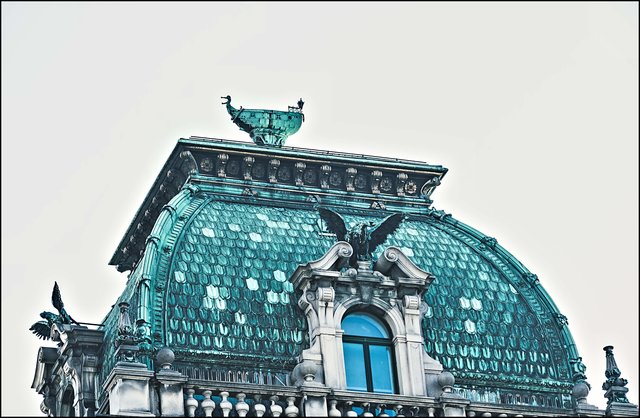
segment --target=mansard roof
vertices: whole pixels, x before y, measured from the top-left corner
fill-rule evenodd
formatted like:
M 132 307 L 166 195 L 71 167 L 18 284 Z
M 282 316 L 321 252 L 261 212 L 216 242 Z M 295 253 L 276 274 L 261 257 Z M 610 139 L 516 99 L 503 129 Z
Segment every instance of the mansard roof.
M 428 206 L 431 202 L 428 196 L 421 197 L 421 189 L 429 180 L 437 179 L 434 189 L 448 170 L 444 167 L 423 162 L 376 156 L 290 147 L 264 147 L 245 142 L 191 136 L 189 139 L 180 139 L 133 219 L 109 263 L 116 266 L 119 271 L 131 270 L 141 258 L 146 240 L 162 208 L 180 189 L 192 174 L 210 180 L 221 177 L 228 181 L 247 179 L 246 168 L 253 184 L 264 183 L 280 188 L 294 187 L 307 193 L 343 192 L 342 198 L 347 201 L 364 197 L 369 200 L 374 199 L 383 202 L 391 200 L 398 204 Z M 346 172 L 347 167 L 357 170 L 350 179 L 351 172 Z M 247 157 L 253 158 L 250 164 L 243 160 Z M 277 165 L 270 164 L 272 159 L 277 159 Z M 326 184 L 321 184 L 326 173 Z M 276 176 L 276 180 L 271 179 L 272 174 Z M 365 186 L 359 187 L 363 180 Z
M 350 222 L 378 221 L 392 211 L 404 212 L 407 218 L 379 249 L 377 254 L 389 245 L 398 247 L 420 268 L 436 276 L 424 298 L 429 307 L 424 316 L 422 327 L 426 352 L 454 374 L 460 384 L 540 390 L 568 389 L 572 386 L 570 360 L 579 357 L 565 321 L 536 277 L 493 239 L 454 219 L 451 215 L 431 208 L 430 191 L 424 185 L 437 185 L 447 170 L 440 166 L 393 159 L 288 148 L 275 149 L 218 140 L 193 138 L 179 142 L 111 260 L 121 270 L 133 269 L 124 299 L 135 298 L 135 283 L 149 278 L 152 291 L 151 324 L 154 343 L 171 347 L 176 354 L 176 367 L 189 375 L 192 368 L 224 361 L 290 371 L 301 351 L 309 346 L 306 322 L 289 279 L 298 265 L 320 258 L 336 240 L 322 228 L 316 208 L 318 203 L 331 206 Z M 107 340 L 115 327 L 116 314 L 112 312 L 107 319 Z M 157 257 L 145 252 L 145 244 L 152 241 L 158 246 Z M 380 186 L 381 178 L 391 179 L 391 185 Z M 330 180 L 333 172 L 339 173 L 339 179 Z M 187 185 L 178 190 L 181 180 Z

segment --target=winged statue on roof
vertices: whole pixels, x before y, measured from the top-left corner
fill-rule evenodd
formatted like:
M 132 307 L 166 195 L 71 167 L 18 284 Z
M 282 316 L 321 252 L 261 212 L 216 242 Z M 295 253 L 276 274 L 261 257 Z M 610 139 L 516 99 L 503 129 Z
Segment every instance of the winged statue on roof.
M 45 321 L 39 321 L 33 324 L 30 329 L 35 335 L 42 339 L 50 339 L 52 333 L 51 331 L 54 324 L 79 324 L 67 312 L 64 308 L 64 304 L 62 300 L 59 288 L 57 282 L 54 282 L 54 286 L 52 294 L 52 303 L 58 312 L 58 315 L 51 312 L 45 311 L 39 314 Z
M 353 247 L 353 254 L 349 261 L 350 267 L 358 268 L 358 261 L 368 261 L 372 260 L 372 254 L 378 246 L 385 242 L 388 236 L 394 233 L 404 219 L 404 215 L 400 213 L 395 213 L 388 216 L 378 223 L 372 222 L 361 222 L 354 225 L 351 229 L 347 229 L 346 223 L 342 215 L 330 209 L 326 208 L 320 207 L 318 211 L 322 220 L 326 223 L 327 229 L 331 232 L 335 234 L 338 241 L 346 241 Z

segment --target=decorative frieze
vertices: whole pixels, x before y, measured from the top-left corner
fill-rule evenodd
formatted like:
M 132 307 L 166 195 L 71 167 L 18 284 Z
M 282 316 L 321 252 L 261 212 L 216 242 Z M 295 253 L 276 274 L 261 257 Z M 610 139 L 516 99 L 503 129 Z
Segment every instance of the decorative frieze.
M 200 170 L 199 175 L 258 182 L 267 182 L 273 184 L 293 185 L 297 187 L 303 187 L 396 197 L 404 199 L 420 199 L 430 204 L 429 196 L 439 181 L 439 176 L 434 177 L 432 173 L 407 172 L 396 169 L 376 169 L 370 170 L 354 165 L 348 165 L 343 162 L 314 162 L 307 159 L 299 160 L 288 158 L 275 158 L 255 153 L 231 153 L 221 152 L 217 154 L 201 152 L 195 152 L 194 158 Z M 172 194 L 173 190 L 161 185 L 161 193 Z M 422 192 L 418 194 L 420 187 Z

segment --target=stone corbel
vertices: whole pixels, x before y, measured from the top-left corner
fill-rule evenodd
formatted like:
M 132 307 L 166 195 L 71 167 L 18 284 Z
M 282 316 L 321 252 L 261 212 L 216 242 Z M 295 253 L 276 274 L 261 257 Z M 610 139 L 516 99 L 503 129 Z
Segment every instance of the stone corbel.
M 217 155 L 216 168 L 218 178 L 219 177 L 225 178 L 226 176 L 226 165 L 229 159 L 229 155 L 225 153 L 221 153 Z
M 245 156 L 243 159 L 242 163 L 243 175 L 244 180 L 248 181 L 252 180 L 252 168 L 255 161 L 255 158 L 251 156 Z
M 371 303 L 374 296 L 374 291 L 379 285 L 382 279 L 380 276 L 373 274 L 362 274 L 356 276 L 356 280 L 359 293 L 361 300 L 362 306 L 369 306 Z
M 408 178 L 408 176 L 406 173 L 402 172 L 397 175 L 397 187 L 396 192 L 398 196 L 404 196 L 405 194 L 405 184 Z
M 329 184 L 329 176 L 331 172 L 332 169 L 330 165 L 325 164 L 320 167 L 320 187 L 323 189 L 327 189 L 330 187 Z
M 440 178 L 436 176 L 430 179 L 424 183 L 420 190 L 420 194 L 424 199 L 429 200 L 431 195 L 437 186 L 441 184 Z
M 350 167 L 346 169 L 346 191 L 351 192 L 355 191 L 354 180 L 357 173 L 357 169 L 352 167 Z
M 190 166 L 189 169 L 188 173 L 189 175 L 194 174 L 199 174 L 198 171 L 198 165 L 192 153 L 188 150 L 184 150 L 179 154 L 179 158 L 187 161 L 188 165 Z
M 96 394 L 96 383 L 99 366 L 99 357 L 95 354 L 91 354 L 83 353 L 81 357 L 81 384 L 80 401 L 84 410 L 95 412 L 97 409 Z
M 295 185 L 298 186 L 304 186 L 303 175 L 306 165 L 304 162 L 297 162 L 295 165 Z
M 379 170 L 373 170 L 371 174 L 371 192 L 374 194 L 379 194 L 380 192 L 380 184 L 382 176 L 382 172 Z
M 319 287 L 316 291 L 315 300 L 313 304 L 318 316 L 318 323 L 321 330 L 324 327 L 335 328 L 333 312 L 333 306 L 335 299 L 335 290 L 331 287 Z
M 311 340 L 311 345 L 315 346 L 315 337 L 326 327 L 334 327 L 333 312 L 333 303 L 335 300 L 335 290 L 331 287 L 317 287 L 314 292 L 308 282 L 306 287 L 298 301 L 298 305 L 304 312 L 307 318 Z
M 277 183 L 277 172 L 280 165 L 280 160 L 276 159 L 272 159 L 269 161 L 268 168 L 268 179 L 270 183 Z

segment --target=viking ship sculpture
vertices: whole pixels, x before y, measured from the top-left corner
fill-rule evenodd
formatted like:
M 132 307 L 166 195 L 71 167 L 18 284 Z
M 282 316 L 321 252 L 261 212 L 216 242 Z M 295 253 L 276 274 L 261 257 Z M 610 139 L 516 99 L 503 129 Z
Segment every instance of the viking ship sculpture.
M 289 106 L 287 111 L 279 111 L 275 110 L 234 108 L 231 104 L 231 97 L 228 95 L 220 98 L 227 100 L 221 104 L 224 104 L 234 123 L 243 131 L 248 133 L 256 144 L 281 147 L 288 137 L 298 131 L 304 119 L 304 115 L 301 110 L 304 104 L 302 98 L 298 101 L 297 106 Z

